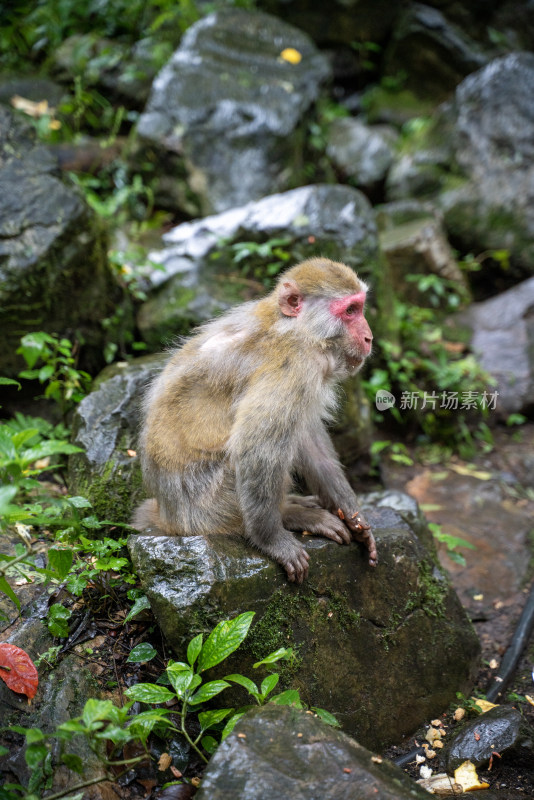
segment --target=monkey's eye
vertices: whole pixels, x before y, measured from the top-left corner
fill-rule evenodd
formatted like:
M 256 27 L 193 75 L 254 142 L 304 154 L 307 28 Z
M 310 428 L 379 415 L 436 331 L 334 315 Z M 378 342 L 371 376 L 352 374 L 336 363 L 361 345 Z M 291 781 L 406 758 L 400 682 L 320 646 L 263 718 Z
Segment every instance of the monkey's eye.
M 358 306 L 354 304 L 350 304 L 345 310 L 345 314 L 350 316 L 355 314 L 358 310 Z

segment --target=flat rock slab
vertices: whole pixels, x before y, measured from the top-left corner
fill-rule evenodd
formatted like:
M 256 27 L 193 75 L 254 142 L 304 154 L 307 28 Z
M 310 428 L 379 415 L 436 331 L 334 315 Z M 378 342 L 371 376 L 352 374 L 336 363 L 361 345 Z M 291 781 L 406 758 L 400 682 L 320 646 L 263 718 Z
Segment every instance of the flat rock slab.
M 252 664 L 280 646 L 294 646 L 298 658 L 282 674 L 283 687 L 299 688 L 304 703 L 325 708 L 337 716 L 345 731 L 355 736 L 363 745 L 378 749 L 413 731 L 421 721 L 442 712 L 459 691 L 469 691 L 480 645 L 453 589 L 424 544 L 430 536 L 417 514 L 417 505 L 403 494 L 368 495 L 361 506 L 377 537 L 380 562 L 376 570 L 368 566 L 363 550 L 356 544 L 341 546 L 320 538 L 302 537 L 311 558 L 309 579 L 301 586 L 289 585 L 281 568 L 247 545 L 240 537 L 156 537 L 138 534 L 128 540 L 131 557 L 164 635 L 179 657 L 184 657 L 187 641 L 199 632 L 206 632 L 218 621 L 249 610 L 256 611 L 255 623 L 245 643 L 223 666 L 224 674 L 234 671 L 253 676 Z M 237 705 L 248 701 L 240 694 Z
M 235 729 L 219 747 L 204 773 L 201 786 L 196 796 L 197 800 L 277 800 L 284 797 L 293 800 L 399 800 L 425 800 L 429 794 L 419 787 L 397 767 L 373 754 L 338 730 L 325 725 L 312 714 L 285 706 L 269 705 L 249 712 L 239 721 Z

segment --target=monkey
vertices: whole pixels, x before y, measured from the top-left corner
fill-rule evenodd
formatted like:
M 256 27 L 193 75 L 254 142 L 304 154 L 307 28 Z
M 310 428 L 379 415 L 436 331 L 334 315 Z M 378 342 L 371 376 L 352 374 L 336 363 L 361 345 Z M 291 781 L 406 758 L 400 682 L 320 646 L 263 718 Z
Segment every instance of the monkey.
M 359 371 L 372 350 L 372 333 L 363 312 L 368 287 L 349 266 L 323 258 L 312 258 L 282 272 L 273 291 L 261 299 L 244 303 L 203 326 L 173 352 L 166 366 L 149 387 L 144 402 L 144 419 L 140 436 L 141 463 L 145 487 L 153 497 L 143 502 L 134 513 L 132 527 L 161 535 L 186 535 L 240 533 L 251 544 L 283 566 L 290 582 L 302 583 L 308 574 L 309 554 L 292 532 L 305 532 L 324 536 L 342 545 L 354 538 L 366 546 L 370 565 L 377 565 L 377 548 L 371 529 L 358 510 L 358 501 L 342 469 L 326 427 L 334 416 L 338 381 Z M 290 493 L 294 474 L 302 476 L 311 494 L 305 497 Z

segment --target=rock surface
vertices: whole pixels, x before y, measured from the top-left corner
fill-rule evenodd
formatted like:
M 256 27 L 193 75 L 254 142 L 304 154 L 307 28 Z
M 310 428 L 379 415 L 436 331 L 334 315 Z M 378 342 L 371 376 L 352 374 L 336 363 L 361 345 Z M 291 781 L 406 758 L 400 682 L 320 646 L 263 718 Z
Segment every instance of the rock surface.
M 446 761 L 448 771 L 452 773 L 460 764 L 467 760 L 471 761 L 476 767 L 487 763 L 494 752 L 505 758 L 509 758 L 512 751 L 515 758 L 522 760 L 525 764 L 532 763 L 532 754 L 534 747 L 534 730 L 525 724 L 520 711 L 510 706 L 498 706 L 469 721 L 454 738 L 447 748 Z
M 95 217 L 76 188 L 58 177 L 56 161 L 45 146 L 39 144 L 33 129 L 4 107 L 0 107 L 0 181 L 3 189 L 0 195 L 0 371 L 4 374 L 14 374 L 24 367 L 24 362 L 15 353 L 23 333 L 40 330 L 70 337 L 79 337 L 84 343 L 84 360 L 88 368 L 103 364 L 102 350 L 107 337 L 114 334 L 113 326 L 105 333 L 99 320 L 112 315 L 121 296 L 107 264 L 104 241 Z
M 327 726 L 312 714 L 293 708 L 271 704 L 248 712 L 217 750 L 204 773 L 201 786 L 196 796 L 200 800 L 275 800 L 282 797 L 294 800 L 309 800 L 314 797 L 323 800 L 423 800 L 429 795 L 407 777 L 400 769 L 376 756 L 338 730 Z
M 144 389 L 163 364 L 163 357 L 148 356 L 129 364 L 122 362 L 105 369 L 101 374 L 94 389 L 77 407 L 74 418 L 72 438 L 74 443 L 84 448 L 84 452 L 69 457 L 69 486 L 71 495 L 80 494 L 92 501 L 95 512 L 102 518 L 115 522 L 129 522 L 133 507 L 142 497 L 141 477 L 139 460 L 136 456 L 137 432 L 140 415 L 140 405 Z
M 129 537 L 130 555 L 162 631 L 179 658 L 184 655 L 186 642 L 196 633 L 207 630 L 214 623 L 247 610 L 256 611 L 255 624 L 243 647 L 225 663 L 225 672 L 253 673 L 251 665 L 282 645 L 296 648 L 297 660 L 283 677 L 286 687 L 298 688 L 305 703 L 325 708 L 337 716 L 343 728 L 367 747 L 380 748 L 414 730 L 421 721 L 444 710 L 457 691 L 466 691 L 477 661 L 478 641 L 453 591 L 423 544 L 430 538 L 418 515 L 417 505 L 403 494 L 367 495 L 363 500 L 363 510 L 377 537 L 380 563 L 376 571 L 369 567 L 358 544 L 344 548 L 320 538 L 303 537 L 311 557 L 309 578 L 300 588 L 288 583 L 281 568 L 236 537 L 154 537 L 142 534 Z
M 236 8 L 228 8 L 201 19 L 186 32 L 179 48 L 155 80 L 147 106 L 138 123 L 138 135 L 144 146 L 145 157 L 152 157 L 160 182 L 155 192 L 171 207 L 181 208 L 194 215 L 197 208 L 203 214 L 221 211 L 262 197 L 287 186 L 296 144 L 294 134 L 303 113 L 318 96 L 319 86 L 329 75 L 329 63 L 303 32 L 267 14 Z
M 496 389 L 499 393 L 497 406 L 504 413 L 531 412 L 534 402 L 534 277 L 487 301 L 473 304 L 458 319 L 472 330 L 471 346 L 481 365 L 496 381 Z
M 404 154 L 390 171 L 388 178 L 388 195 L 390 199 L 419 196 L 432 197 L 443 211 L 448 232 L 465 250 L 478 253 L 492 249 L 506 251 L 524 276 L 532 274 L 534 253 L 534 53 L 512 53 L 496 59 L 480 70 L 470 75 L 458 87 L 453 101 L 444 107 L 427 135 L 417 139 L 411 151 Z
M 352 180 L 357 187 L 372 187 L 384 179 L 394 159 L 394 146 L 397 139 L 397 133 L 392 127 L 383 125 L 369 126 L 354 118 L 339 118 L 332 123 L 328 135 L 327 154 L 338 169 L 342 172 L 343 176 Z

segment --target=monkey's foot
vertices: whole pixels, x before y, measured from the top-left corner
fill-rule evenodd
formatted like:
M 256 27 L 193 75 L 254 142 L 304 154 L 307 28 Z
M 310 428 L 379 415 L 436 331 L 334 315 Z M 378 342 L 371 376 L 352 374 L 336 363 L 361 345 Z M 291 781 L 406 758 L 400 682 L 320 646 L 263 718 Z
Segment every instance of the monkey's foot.
M 311 534 L 321 535 L 340 544 L 349 544 L 351 540 L 351 533 L 339 518 L 323 508 L 305 507 L 292 503 L 286 503 L 282 509 L 282 516 L 284 527 L 296 531 L 305 531 Z
M 309 556 L 305 549 L 299 546 L 298 547 L 291 556 L 283 560 L 280 557 L 279 561 L 286 571 L 289 581 L 301 584 L 308 575 L 308 568 Z
M 322 508 L 321 502 L 318 497 L 314 495 L 308 496 L 302 496 L 293 494 L 289 494 L 286 498 L 286 503 L 291 504 L 295 504 L 301 506 L 305 508 Z
M 359 542 L 363 543 L 367 548 L 369 556 L 369 565 L 376 566 L 378 562 L 378 557 L 376 543 L 370 526 L 361 513 L 356 512 L 351 515 L 344 514 L 344 521 L 352 533 L 354 539 Z

